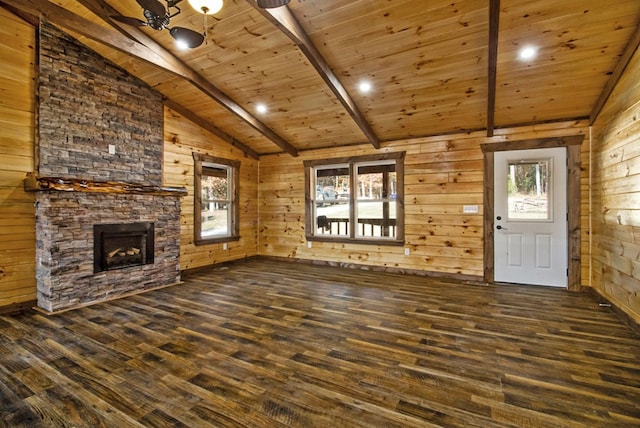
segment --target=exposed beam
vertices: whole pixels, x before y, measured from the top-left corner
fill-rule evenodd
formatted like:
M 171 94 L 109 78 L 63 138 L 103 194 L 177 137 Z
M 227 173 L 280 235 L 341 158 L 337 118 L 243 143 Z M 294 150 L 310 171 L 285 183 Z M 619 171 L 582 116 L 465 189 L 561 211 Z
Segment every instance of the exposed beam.
M 380 141 L 367 121 L 349 94 L 299 23 L 287 6 L 283 6 L 270 9 L 263 9 L 257 6 L 256 0 L 246 0 L 250 4 L 271 22 L 275 25 L 295 43 L 314 67 L 345 108 L 372 145 L 376 148 L 380 148 Z
M 494 134 L 495 120 L 496 85 L 497 75 L 497 59 L 499 28 L 500 0 L 490 0 L 489 15 L 488 66 L 488 84 L 487 107 L 487 136 L 491 138 Z
M 241 118 L 252 127 L 292 156 L 298 156 L 298 150 L 257 119 L 219 89 L 165 49 L 156 44 L 153 49 L 138 42 L 131 40 L 119 32 L 105 28 L 75 14 L 46 0 L 1 0 L 6 4 L 28 13 L 38 16 L 44 16 L 48 21 L 57 26 L 82 35 L 102 44 L 115 49 L 159 67 L 166 71 L 183 78 L 207 95 L 215 100 L 228 110 Z
M 640 22 L 634 32 L 607 83 L 596 101 L 590 114 L 589 124 L 593 125 L 605 104 L 615 87 L 637 49 L 640 45 Z
M 19 17 L 26 22 L 33 26 L 37 28 L 39 25 L 39 21 L 38 17 L 28 13 L 26 13 L 0 1 L 0 6 L 4 8 L 13 14 Z
M 249 147 L 240 142 L 230 135 L 216 127 L 206 120 L 195 114 L 181 105 L 173 101 L 166 99 L 164 102 L 165 105 L 199 126 L 204 129 L 245 153 L 245 155 L 257 160 L 259 159 L 259 154 Z

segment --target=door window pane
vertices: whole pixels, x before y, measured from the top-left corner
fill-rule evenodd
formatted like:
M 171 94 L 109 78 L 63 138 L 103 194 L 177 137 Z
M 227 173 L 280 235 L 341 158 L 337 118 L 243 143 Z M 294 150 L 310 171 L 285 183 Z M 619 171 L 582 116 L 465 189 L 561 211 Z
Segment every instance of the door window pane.
M 552 220 L 551 191 L 552 187 L 551 174 L 552 168 L 551 159 L 534 161 L 510 161 L 508 165 L 507 182 L 508 204 L 508 220 L 535 220 L 548 221 Z

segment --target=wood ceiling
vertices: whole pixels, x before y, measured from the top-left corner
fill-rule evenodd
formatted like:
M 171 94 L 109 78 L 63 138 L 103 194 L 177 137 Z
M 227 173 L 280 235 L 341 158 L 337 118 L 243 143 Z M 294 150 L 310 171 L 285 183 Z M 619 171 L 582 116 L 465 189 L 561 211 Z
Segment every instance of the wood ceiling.
M 268 11 L 257 7 L 254 0 L 225 0 L 221 12 L 208 18 L 206 44 L 192 50 L 179 51 L 168 31 L 134 28 L 108 19 L 114 13 L 143 19 L 142 10 L 135 0 L 0 0 L 0 4 L 23 16 L 41 16 L 158 90 L 167 98 L 167 105 L 253 157 L 282 151 L 294 156 L 303 150 L 367 143 L 379 148 L 389 141 L 486 129 L 488 136 L 501 127 L 588 118 L 593 120 L 640 40 L 640 2 L 636 0 L 571 0 L 560 2 L 553 0 L 291 0 L 290 5 Z M 204 18 L 185 1 L 179 4 L 183 12 L 170 20 L 172 25 L 203 31 Z M 536 60 L 521 61 L 517 52 L 527 44 L 538 48 Z M 374 89 L 367 95 L 360 94 L 357 88 L 361 79 L 370 81 Z M 255 112 L 259 102 L 269 107 L 265 115 Z

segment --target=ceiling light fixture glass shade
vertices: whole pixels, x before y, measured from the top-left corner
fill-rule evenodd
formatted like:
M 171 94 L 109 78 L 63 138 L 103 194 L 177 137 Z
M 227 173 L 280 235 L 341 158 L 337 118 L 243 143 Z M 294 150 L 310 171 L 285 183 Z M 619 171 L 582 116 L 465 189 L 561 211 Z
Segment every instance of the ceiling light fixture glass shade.
M 291 1 L 289 0 L 257 0 L 257 3 L 260 8 L 274 8 L 286 5 Z
M 206 15 L 211 15 L 216 13 L 220 11 L 223 5 L 223 0 L 188 0 L 189 4 L 197 11 Z

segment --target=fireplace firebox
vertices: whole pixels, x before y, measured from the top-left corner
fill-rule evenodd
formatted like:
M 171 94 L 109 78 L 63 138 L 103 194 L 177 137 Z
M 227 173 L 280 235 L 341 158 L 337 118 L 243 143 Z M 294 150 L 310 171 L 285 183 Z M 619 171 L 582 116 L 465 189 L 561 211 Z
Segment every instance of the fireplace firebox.
M 94 225 L 94 273 L 154 263 L 154 223 L 148 222 L 141 223 L 109 224 Z

